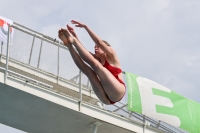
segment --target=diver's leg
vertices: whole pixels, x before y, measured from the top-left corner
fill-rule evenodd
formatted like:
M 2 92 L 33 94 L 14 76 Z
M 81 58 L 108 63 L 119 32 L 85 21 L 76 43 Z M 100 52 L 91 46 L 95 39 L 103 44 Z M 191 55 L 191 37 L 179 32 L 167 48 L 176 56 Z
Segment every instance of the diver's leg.
M 74 61 L 78 68 L 87 76 L 90 81 L 92 87 L 95 93 L 100 100 L 105 104 L 110 104 L 110 102 L 107 95 L 106 94 L 96 74 L 89 66 L 85 64 L 78 54 L 74 49 L 72 45 L 70 44 L 67 45 L 67 46 Z
M 117 100 L 121 99 L 125 92 L 125 86 L 118 81 L 107 69 L 103 67 L 101 63 L 94 58 L 89 52 L 89 51 L 84 48 L 82 44 L 80 44 L 75 38 L 75 40 L 73 43 L 73 44 L 76 48 L 81 58 L 87 63 L 91 66 L 94 71 L 91 72 L 95 72 L 96 77 L 98 80 L 99 77 L 100 82 L 99 82 L 106 93 L 110 100 L 115 101 L 119 101 Z M 93 77 L 89 77 L 91 76 L 91 73 L 85 75 L 89 76 L 88 77 L 90 81 L 93 86 L 93 89 L 97 89 L 94 87 L 98 87 L 100 86 L 96 84 L 96 79 L 95 79 L 93 83 Z M 65 30 L 64 33 L 66 37 L 66 38 L 70 38 L 71 35 L 68 30 Z M 69 45 L 68 45 L 66 46 L 71 46 Z M 98 75 L 98 78 L 97 77 Z

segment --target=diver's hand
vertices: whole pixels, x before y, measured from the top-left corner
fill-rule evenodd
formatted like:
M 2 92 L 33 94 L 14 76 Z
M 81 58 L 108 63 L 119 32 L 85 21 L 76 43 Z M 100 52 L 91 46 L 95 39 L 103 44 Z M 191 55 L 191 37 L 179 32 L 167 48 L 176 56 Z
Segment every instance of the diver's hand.
M 86 25 L 80 22 L 73 20 L 70 21 L 72 22 L 70 23 L 75 24 L 76 27 L 85 28 L 86 26 Z

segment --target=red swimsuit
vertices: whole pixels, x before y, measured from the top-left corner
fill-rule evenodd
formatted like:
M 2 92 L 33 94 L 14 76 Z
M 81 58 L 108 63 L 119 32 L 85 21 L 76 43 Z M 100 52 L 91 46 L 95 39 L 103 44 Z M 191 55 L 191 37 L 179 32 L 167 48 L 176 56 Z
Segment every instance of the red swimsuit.
M 107 61 L 106 59 L 105 62 L 103 66 L 110 71 L 115 78 L 122 84 L 125 86 L 126 89 L 126 87 L 124 83 L 121 79 L 119 79 L 118 75 L 123 71 L 119 68 L 111 66 Z M 114 102 L 109 99 L 110 100 L 110 104 L 114 104 L 114 103 L 118 102 L 118 101 Z M 119 100 L 120 101 L 123 97 Z

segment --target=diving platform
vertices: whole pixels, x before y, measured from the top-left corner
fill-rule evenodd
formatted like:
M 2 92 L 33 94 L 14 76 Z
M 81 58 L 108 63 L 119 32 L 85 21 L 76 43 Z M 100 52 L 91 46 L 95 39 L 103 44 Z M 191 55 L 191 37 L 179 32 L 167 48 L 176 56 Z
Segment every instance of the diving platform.
M 0 65 L 0 123 L 29 133 L 160 133 L 164 132 L 177 133 L 185 132 L 179 129 L 165 123 L 134 112 L 127 111 L 127 93 L 121 101 L 113 105 L 106 105 L 102 104 L 93 91 L 89 81 L 85 75 L 77 68 L 70 57 L 68 49 L 60 42 L 52 38 L 30 29 L 14 22 L 14 23 L 11 27 L 15 31 L 10 46 L 1 42 Z M 9 35 L 7 39 L 11 39 Z

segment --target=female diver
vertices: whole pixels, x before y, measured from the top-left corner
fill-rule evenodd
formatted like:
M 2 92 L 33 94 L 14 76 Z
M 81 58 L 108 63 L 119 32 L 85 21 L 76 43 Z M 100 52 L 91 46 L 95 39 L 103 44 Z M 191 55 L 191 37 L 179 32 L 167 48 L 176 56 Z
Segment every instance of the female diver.
M 94 51 L 95 49 L 95 54 L 93 54 L 84 48 L 84 47 L 79 40 L 73 28 L 68 25 L 67 24 L 67 29 L 61 29 L 57 32 L 59 37 L 68 48 L 73 59 L 78 68 L 87 76 L 95 93 L 100 100 L 105 104 L 113 104 L 121 100 L 125 94 L 126 88 L 122 78 L 122 71 L 120 65 L 120 63 L 115 51 L 113 49 L 107 42 L 102 40 L 86 25 L 80 22 L 78 22 L 74 20 L 71 20 L 72 24 L 75 24 L 76 27 L 84 28 L 88 33 L 94 42 L 95 44 Z M 75 50 L 73 46 L 77 49 L 78 53 Z M 87 64 L 83 63 L 85 61 Z M 89 63 L 90 67 L 87 65 Z

